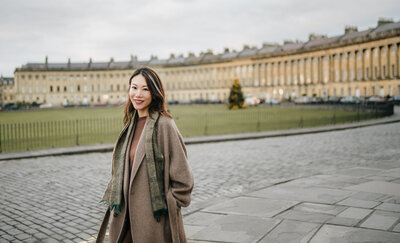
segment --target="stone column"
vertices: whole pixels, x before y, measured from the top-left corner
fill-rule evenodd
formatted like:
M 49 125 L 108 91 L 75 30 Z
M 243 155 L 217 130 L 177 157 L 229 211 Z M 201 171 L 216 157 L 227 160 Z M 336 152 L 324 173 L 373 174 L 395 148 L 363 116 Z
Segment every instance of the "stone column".
M 361 52 L 362 57 L 361 62 L 361 80 L 364 81 L 365 79 L 365 49 L 362 49 Z
M 382 75 L 381 66 L 382 68 L 381 64 L 382 66 L 381 58 L 382 46 L 379 46 L 378 49 L 378 66 L 377 70 L 378 69 L 377 73 L 378 79 L 382 79 L 383 78 Z
M 399 63 L 399 47 L 400 43 L 396 43 L 395 45 L 394 43 L 395 53 L 395 63 L 396 61 L 395 68 L 395 78 L 399 78 L 400 77 L 399 68 L 400 70 Z
M 391 69 L 392 69 L 390 60 L 391 58 L 390 59 L 391 53 L 390 55 L 391 51 L 391 44 L 386 46 L 387 52 L 386 50 L 387 60 L 387 66 L 386 70 L 387 68 L 386 78 L 389 79 L 390 79 L 392 71 L 391 73 Z

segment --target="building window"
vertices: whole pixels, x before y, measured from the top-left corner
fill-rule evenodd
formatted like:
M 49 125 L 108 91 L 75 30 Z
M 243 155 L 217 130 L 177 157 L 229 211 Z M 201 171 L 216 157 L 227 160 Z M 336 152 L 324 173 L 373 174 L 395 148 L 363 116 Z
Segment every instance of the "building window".
M 378 78 L 377 68 L 375 65 L 374 70 L 375 76 L 374 74 L 376 80 L 377 76 Z
M 372 96 L 375 96 L 375 87 L 372 87 L 371 92 L 372 92 Z
M 80 92 L 80 85 L 77 85 L 77 92 Z
M 87 76 L 85 75 L 83 75 L 83 80 L 87 80 Z
M 366 77 L 369 78 L 369 68 L 367 66 L 366 71 Z
M 74 91 L 74 86 L 72 84 L 70 87 L 70 92 L 73 93 Z
M 53 92 L 53 86 L 50 86 L 50 92 Z
M 46 75 L 42 75 L 42 79 L 46 79 Z
M 25 75 L 21 75 L 21 79 L 25 79 Z
M 111 83 L 110 88 L 111 93 L 113 90 L 113 85 Z
M 87 91 L 87 85 L 84 85 L 83 89 L 86 94 Z
M 342 74 L 342 81 L 346 81 L 347 79 L 347 73 L 345 69 Z
M 39 79 L 39 75 L 35 75 L 35 79 L 38 80 Z
M 117 84 L 117 91 L 120 91 L 120 86 L 121 85 Z
M 72 74 L 71 76 L 70 74 L 70 80 L 72 81 L 74 79 Z
M 63 80 L 66 80 L 67 78 L 67 76 L 65 75 L 63 75 Z
M 59 80 L 60 78 L 60 76 L 58 74 L 56 77 L 56 80 Z
M 67 88 L 68 87 L 64 86 L 64 92 L 67 92 Z
M 57 92 L 60 92 L 60 88 L 61 87 L 57 86 Z
M 374 50 L 374 56 L 376 57 L 378 55 L 378 51 L 376 47 Z
M 350 79 L 351 81 L 354 80 L 354 70 L 351 70 L 350 73 Z
M 32 79 L 32 75 L 29 74 L 28 77 L 29 81 L 30 80 Z
M 363 96 L 366 97 L 367 95 L 367 89 L 365 86 L 363 89 Z

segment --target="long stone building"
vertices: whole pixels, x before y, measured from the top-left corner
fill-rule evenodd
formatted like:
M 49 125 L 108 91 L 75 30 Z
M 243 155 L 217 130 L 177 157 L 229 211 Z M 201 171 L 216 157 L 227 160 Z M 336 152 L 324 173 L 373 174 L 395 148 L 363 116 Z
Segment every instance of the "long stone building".
M 283 45 L 273 44 L 264 44 L 261 48 L 246 46 L 240 51 L 225 49 L 224 53 L 215 54 L 210 50 L 197 56 L 192 53 L 186 56 L 171 54 L 170 58 L 160 60 L 154 56 L 147 60 L 142 61 L 132 56 L 130 61 L 119 62 L 112 59 L 107 62 L 94 62 L 90 59 L 87 63 L 50 63 L 46 60 L 42 63 L 28 63 L 17 68 L 14 73 L 15 83 L 15 101 L 49 103 L 55 106 L 70 104 L 119 104 L 127 99 L 128 81 L 133 70 L 143 65 L 151 66 L 158 71 L 164 83 L 169 101 L 175 100 L 185 102 L 197 100 L 222 101 L 227 99 L 234 79 L 238 78 L 245 94 L 263 99 L 274 98 L 279 100 L 292 99 L 303 95 L 326 98 L 330 96 L 355 96 L 360 97 L 396 95 L 400 93 L 400 22 L 394 22 L 389 19 L 379 19 L 377 26 L 363 31 L 358 31 L 356 27 L 346 27 L 343 35 L 331 37 L 311 34 L 307 42 L 299 42 L 285 41 Z

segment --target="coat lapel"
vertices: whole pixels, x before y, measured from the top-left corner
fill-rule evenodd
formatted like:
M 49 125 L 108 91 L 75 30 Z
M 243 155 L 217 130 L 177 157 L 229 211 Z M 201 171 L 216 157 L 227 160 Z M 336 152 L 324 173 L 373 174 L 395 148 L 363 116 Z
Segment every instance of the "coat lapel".
M 129 183 L 129 187 L 133 186 L 132 185 L 133 180 L 145 156 L 145 131 L 147 124 L 147 120 L 146 123 L 144 127 L 136 148 L 133 164 L 133 168 L 132 169 Z

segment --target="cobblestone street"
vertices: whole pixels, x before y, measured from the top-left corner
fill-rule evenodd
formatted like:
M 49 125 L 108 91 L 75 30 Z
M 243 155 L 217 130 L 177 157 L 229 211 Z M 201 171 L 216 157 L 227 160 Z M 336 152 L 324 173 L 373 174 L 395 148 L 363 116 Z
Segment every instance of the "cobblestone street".
M 195 176 L 195 186 L 192 205 L 183 211 L 186 215 L 219 201 L 253 191 L 281 181 L 328 172 L 334 170 L 356 167 L 387 168 L 399 167 L 400 149 L 400 123 L 388 124 L 340 131 L 283 137 L 228 142 L 187 145 L 189 160 Z M 99 204 L 104 189 L 109 179 L 111 167 L 111 153 L 88 153 L 90 154 L 47 157 L 31 159 L 0 161 L 0 242 L 19 241 L 30 242 L 40 241 L 55 242 L 78 242 L 86 240 L 96 235 L 106 206 Z

